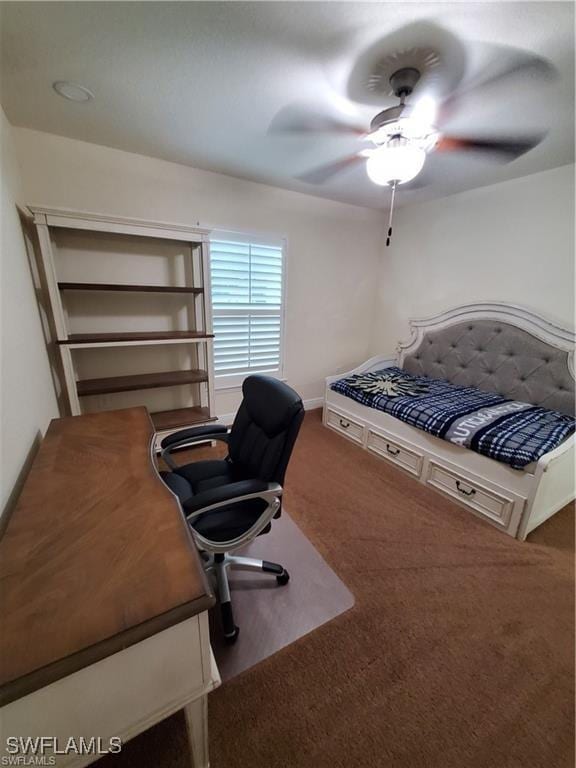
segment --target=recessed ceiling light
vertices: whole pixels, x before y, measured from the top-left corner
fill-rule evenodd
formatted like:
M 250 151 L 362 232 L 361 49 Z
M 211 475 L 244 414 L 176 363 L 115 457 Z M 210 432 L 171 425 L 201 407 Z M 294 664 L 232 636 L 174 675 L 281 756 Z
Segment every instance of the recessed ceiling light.
M 94 94 L 86 88 L 76 83 L 65 81 L 55 81 L 52 86 L 56 93 L 68 100 L 76 102 L 86 102 L 94 98 Z

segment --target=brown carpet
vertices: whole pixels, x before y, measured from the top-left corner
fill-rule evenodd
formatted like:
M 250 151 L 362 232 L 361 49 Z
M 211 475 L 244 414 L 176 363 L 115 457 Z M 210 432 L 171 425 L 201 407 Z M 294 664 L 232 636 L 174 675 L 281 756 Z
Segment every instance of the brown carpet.
M 308 413 L 287 477 L 285 503 L 289 513 L 356 597 L 355 607 L 227 683 L 210 696 L 210 743 L 212 768 L 571 768 L 574 764 L 573 682 L 574 678 L 573 509 L 565 508 L 521 544 L 322 426 L 318 412 Z M 126 745 L 124 753 L 101 763 L 108 768 L 189 768 L 183 719 L 179 713 Z

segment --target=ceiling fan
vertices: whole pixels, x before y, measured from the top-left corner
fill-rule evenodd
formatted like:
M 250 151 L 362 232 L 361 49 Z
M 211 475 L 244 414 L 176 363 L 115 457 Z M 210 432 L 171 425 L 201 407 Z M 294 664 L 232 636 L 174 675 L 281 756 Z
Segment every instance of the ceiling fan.
M 442 126 L 450 116 L 459 100 L 470 93 L 482 95 L 483 90 L 514 75 L 528 77 L 551 76 L 556 73 L 550 64 L 537 56 L 524 55 L 504 69 L 485 77 L 482 81 L 466 89 L 461 89 L 438 103 L 429 95 L 407 102 L 423 74 L 418 66 L 402 66 L 386 76 L 392 95 L 399 99 L 399 103 L 383 110 L 374 116 L 368 128 L 331 117 L 286 107 L 277 114 L 270 127 L 271 132 L 307 133 L 316 132 L 353 135 L 370 144 L 350 155 L 302 174 L 298 179 L 315 184 L 323 184 L 335 175 L 353 166 L 364 163 L 368 177 L 375 184 L 392 188 L 389 226 L 386 245 L 390 245 L 392 217 L 397 186 L 411 181 L 421 172 L 430 153 L 459 152 L 476 152 L 493 159 L 509 162 L 531 150 L 541 142 L 546 134 L 542 132 L 516 137 L 459 137 L 443 133 Z M 383 91 L 383 71 L 364 79 L 370 89 Z M 411 54 L 420 52 L 416 49 L 412 49 Z

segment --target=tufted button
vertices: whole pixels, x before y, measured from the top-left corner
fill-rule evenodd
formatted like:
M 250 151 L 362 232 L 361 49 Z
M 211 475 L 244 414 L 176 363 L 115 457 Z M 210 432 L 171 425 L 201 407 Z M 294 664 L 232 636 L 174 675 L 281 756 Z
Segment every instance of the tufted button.
M 451 343 L 450 347 L 451 349 L 455 349 L 456 348 L 456 344 L 452 343 Z
M 473 326 L 471 325 L 468 326 L 468 331 L 473 331 Z
M 503 330 L 499 327 L 498 326 L 495 330 L 496 333 L 501 333 L 502 331 Z
M 547 364 L 550 362 L 550 358 L 549 357 L 545 357 L 544 359 L 543 357 L 543 361 L 546 365 Z
M 476 351 L 480 353 L 484 352 L 484 349 L 480 347 L 478 347 Z

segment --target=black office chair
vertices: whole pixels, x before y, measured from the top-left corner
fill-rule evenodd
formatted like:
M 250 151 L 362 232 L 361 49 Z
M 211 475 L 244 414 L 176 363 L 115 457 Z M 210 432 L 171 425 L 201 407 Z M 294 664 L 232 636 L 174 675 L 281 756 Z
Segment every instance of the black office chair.
M 186 429 L 170 435 L 161 442 L 162 456 L 172 471 L 160 473 L 165 483 L 178 497 L 203 557 L 206 570 L 215 573 L 225 639 L 229 643 L 234 643 L 240 630 L 234 623 L 227 573 L 230 568 L 275 574 L 278 584 L 287 584 L 289 573 L 279 564 L 229 554 L 250 543 L 256 536 L 270 532 L 272 518 L 280 517 L 281 509 L 282 485 L 292 450 L 304 416 L 302 400 L 294 390 L 276 379 L 262 375 L 253 375 L 246 378 L 242 387 L 243 399 L 230 432 L 225 426 L 217 425 Z M 228 446 L 228 456 L 221 460 L 200 461 L 177 467 L 171 455 L 171 451 L 209 440 L 224 441 Z

